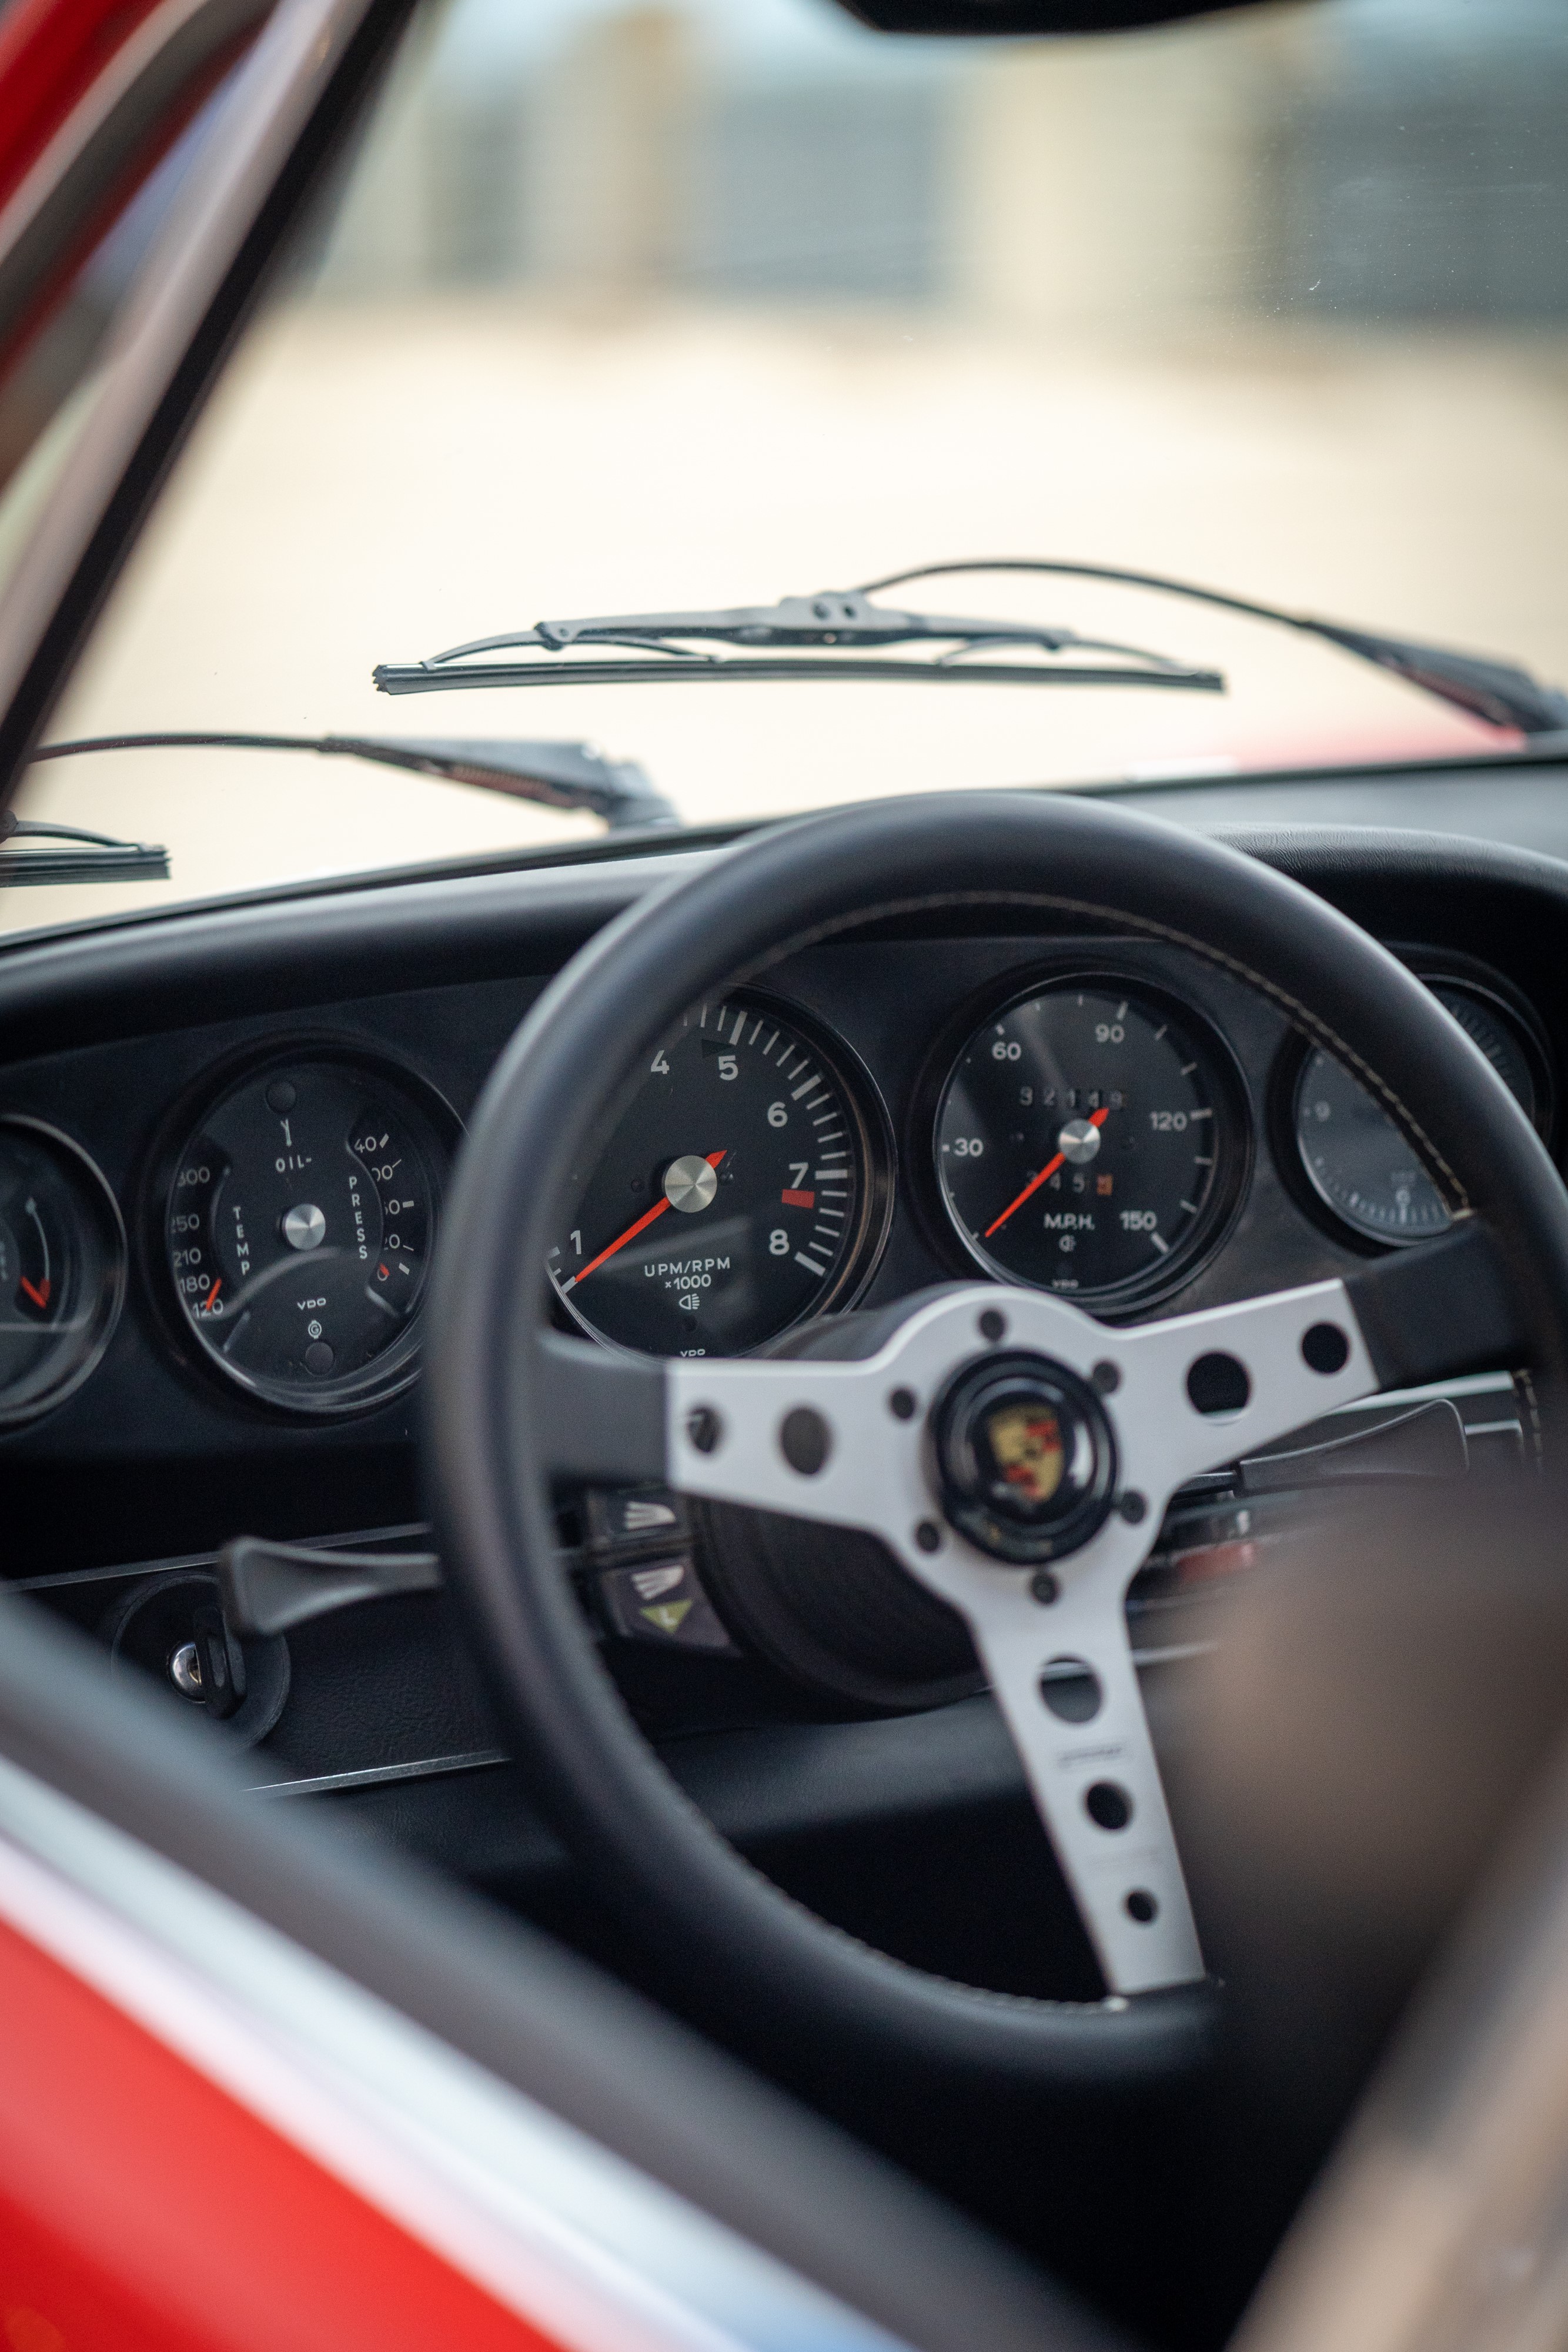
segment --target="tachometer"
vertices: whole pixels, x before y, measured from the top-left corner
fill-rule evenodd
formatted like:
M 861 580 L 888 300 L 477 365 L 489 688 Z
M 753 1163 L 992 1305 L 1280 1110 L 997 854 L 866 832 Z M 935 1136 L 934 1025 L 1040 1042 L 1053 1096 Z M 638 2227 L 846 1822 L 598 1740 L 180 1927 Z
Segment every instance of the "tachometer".
M 1245 1139 L 1218 1047 L 1187 1013 L 1146 991 L 1098 977 L 1059 981 L 997 1012 L 974 1033 L 951 1069 L 937 1110 L 935 1142 L 937 1180 L 947 1213 L 964 1245 L 983 1266 L 1006 1279 L 1092 1299 L 1138 1295 L 1176 1279 L 1213 1235 L 1239 1178 Z
M 416 1099 L 411 1083 L 350 1060 L 322 1055 L 272 1063 L 253 1070 L 215 1101 L 178 1154 L 164 1201 L 163 1243 L 169 1279 L 185 1325 L 211 1363 L 235 1382 L 275 1403 L 307 1412 L 341 1412 L 383 1395 L 413 1378 L 417 1339 L 414 1327 L 435 1234 L 445 1151 L 438 1126 L 448 1123 L 440 1108 Z
M 666 1356 L 735 1355 L 755 1349 L 805 1318 L 844 1304 L 868 1272 L 886 1221 L 889 1158 L 867 1086 L 847 1075 L 848 1055 L 796 1016 L 740 996 L 697 1006 L 652 1056 L 612 1131 L 565 1203 L 548 1269 L 565 1307 L 591 1331 L 630 1349 Z
M 66 1138 L 29 1118 L 0 1118 L 0 1427 L 26 1420 L 58 1402 L 90 1372 L 108 1343 L 122 1297 L 125 1275 L 124 1237 L 117 1205 L 98 1169 Z

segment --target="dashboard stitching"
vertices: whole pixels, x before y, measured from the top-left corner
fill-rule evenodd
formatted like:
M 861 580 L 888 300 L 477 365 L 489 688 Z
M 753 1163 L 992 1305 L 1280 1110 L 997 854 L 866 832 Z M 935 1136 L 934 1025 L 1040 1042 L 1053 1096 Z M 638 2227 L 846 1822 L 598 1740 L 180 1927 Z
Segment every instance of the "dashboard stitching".
M 786 1890 L 726 1837 L 681 1785 L 667 1762 L 653 1750 L 673 1794 L 696 1825 L 721 1843 L 731 1856 L 764 1890 L 819 1933 L 825 1932 L 883 1969 L 892 1969 L 960 1999 L 965 2007 L 980 2006 L 1026 2015 L 1047 2011 L 1072 2018 L 1110 2011 L 1113 1999 L 1124 2007 L 1131 2005 L 1124 1997 L 1103 1995 L 1100 2000 L 1072 2000 L 1050 1996 L 1011 1993 L 992 1988 L 970 1986 L 934 1969 L 925 1969 L 879 1949 L 838 1923 L 824 1918 Z
M 1012 892 L 936 893 L 874 905 L 800 932 L 738 973 L 736 984 L 741 984 L 788 956 L 869 922 L 894 916 L 966 906 L 1017 906 L 1121 923 L 1144 934 L 1180 947 L 1238 977 L 1288 1011 L 1296 1023 L 1353 1068 L 1396 1114 L 1405 1130 L 1416 1141 L 1447 1184 L 1457 1217 L 1475 1213 L 1466 1187 L 1398 1094 L 1328 1024 L 1272 981 L 1224 950 L 1149 918 L 1130 914 L 1125 909 L 1044 894 Z

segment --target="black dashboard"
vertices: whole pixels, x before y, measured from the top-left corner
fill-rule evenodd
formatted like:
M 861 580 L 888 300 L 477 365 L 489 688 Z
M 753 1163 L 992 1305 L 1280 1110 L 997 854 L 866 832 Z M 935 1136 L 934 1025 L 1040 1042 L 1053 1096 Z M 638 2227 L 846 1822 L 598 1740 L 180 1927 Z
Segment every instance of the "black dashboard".
M 239 1534 L 409 1549 L 422 1540 L 417 1449 L 419 1309 L 447 1170 L 492 1066 L 556 969 L 622 906 L 695 863 L 685 851 L 597 863 L 390 879 L 22 939 L 0 952 L 0 1265 L 11 1322 L 0 1339 L 7 1580 L 77 1622 L 124 1667 L 168 1678 L 191 1614 L 211 1598 L 213 1555 Z M 796 955 L 691 1019 L 628 1087 L 602 1152 L 561 1214 L 555 1310 L 616 1343 L 687 1353 L 766 1345 L 804 1316 L 989 1273 L 1068 1291 L 1111 1319 L 1170 1312 L 1316 1279 L 1437 1229 L 1447 1212 L 1399 1139 L 1267 1003 L 1213 962 L 1104 926 L 1049 930 L 979 911 L 891 925 Z M 912 1726 L 795 1691 L 708 1601 L 684 1515 L 659 1498 L 601 1496 L 562 1531 L 627 1696 L 718 1816 L 741 1835 L 800 1828 L 815 1741 L 836 1739 L 838 1806 L 868 1742 L 912 1741 Z M 1568 868 L 1538 856 L 1416 835 L 1315 831 L 1253 837 L 1247 845 L 1375 930 L 1435 986 L 1558 1150 L 1568 1027 Z M 340 1611 L 257 1653 L 238 1729 L 257 1786 L 382 1792 L 417 1841 L 419 1785 L 500 1766 L 482 1685 L 443 1593 Z M 1145 1654 L 1176 1653 L 1183 1560 L 1239 1560 L 1263 1528 L 1279 1478 L 1249 1465 L 1188 1497 L 1142 1588 Z M 1425 1413 L 1434 1467 L 1516 1461 L 1520 1418 L 1503 1370 L 1434 1399 L 1364 1410 L 1306 1439 L 1336 1444 Z M 910 1798 L 936 1782 L 997 1795 L 1012 1785 L 1005 1745 L 970 1698 L 911 1751 Z

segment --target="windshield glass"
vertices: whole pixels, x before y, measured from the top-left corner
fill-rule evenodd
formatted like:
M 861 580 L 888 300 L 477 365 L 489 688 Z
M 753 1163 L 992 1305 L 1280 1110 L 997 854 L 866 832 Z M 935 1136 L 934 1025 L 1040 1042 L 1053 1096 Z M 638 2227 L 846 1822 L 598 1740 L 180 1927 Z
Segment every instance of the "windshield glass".
M 420 20 L 350 173 L 216 394 L 49 730 L 52 739 L 167 730 L 591 741 L 642 768 L 688 823 L 741 819 L 887 792 L 1426 755 L 1510 741 L 1332 648 L 1228 614 L 1083 582 L 998 575 L 924 582 L 883 601 L 949 614 L 1052 623 L 1227 674 L 1226 696 L 1140 686 L 723 680 L 382 696 L 371 671 L 547 618 L 758 604 L 959 556 L 1061 556 L 1181 575 L 1246 596 L 1514 659 L 1568 682 L 1568 614 L 1559 579 L 1568 502 L 1563 408 L 1568 387 L 1568 21 L 1552 0 L 1322 0 L 1100 40 L 924 42 L 875 36 L 825 0 L 457 0 Z M 5 891 L 0 921 L 12 929 L 290 879 L 597 835 L 596 818 L 346 760 L 218 751 L 134 751 L 34 768 L 17 813 L 167 845 L 172 879 Z

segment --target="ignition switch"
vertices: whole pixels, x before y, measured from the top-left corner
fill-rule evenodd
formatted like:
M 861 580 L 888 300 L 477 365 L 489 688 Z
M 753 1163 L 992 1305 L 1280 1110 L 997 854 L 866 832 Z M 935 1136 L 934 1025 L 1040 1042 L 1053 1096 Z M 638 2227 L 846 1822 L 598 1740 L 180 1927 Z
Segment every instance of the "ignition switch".
M 212 1716 L 224 1720 L 235 1713 L 244 1701 L 247 1685 L 245 1658 L 239 1643 L 228 1627 L 220 1608 L 204 1605 L 193 1612 L 193 1637 L 176 1647 L 169 1660 L 169 1676 L 184 1697 L 204 1706 Z

